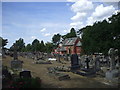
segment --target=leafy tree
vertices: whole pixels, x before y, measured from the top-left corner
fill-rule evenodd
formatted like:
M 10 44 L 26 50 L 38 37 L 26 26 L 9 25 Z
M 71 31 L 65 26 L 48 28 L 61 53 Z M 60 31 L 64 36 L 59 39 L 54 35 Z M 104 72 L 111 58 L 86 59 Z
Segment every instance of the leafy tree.
M 54 46 L 53 43 L 47 42 L 46 45 L 46 49 L 47 53 L 53 52 L 52 51 Z
M 21 37 L 18 41 L 17 39 L 15 43 L 13 43 L 13 44 L 10 48 L 10 50 L 13 50 L 13 46 L 16 45 L 17 49 L 17 51 L 21 52 L 23 49 L 24 47 L 25 49 L 25 44 L 23 39 Z
M 61 36 L 60 34 L 56 34 L 52 37 L 52 41 L 55 45 L 59 44 Z
M 120 13 L 116 14 L 118 15 L 114 15 L 108 19 L 110 20 L 108 21 L 104 20 L 100 22 L 96 22 L 92 25 L 94 26 L 87 26 L 81 30 L 83 34 L 82 36 L 83 42 L 82 46 L 83 45 L 84 52 L 88 54 L 91 54 L 95 52 L 101 52 L 105 54 L 107 54 L 108 50 L 111 48 L 115 48 L 119 49 L 120 52 L 120 28 L 120 27 L 119 23 L 120 25 Z
M 40 44 L 39 40 L 35 39 L 32 43 L 32 51 L 40 51 L 40 47 L 41 49 Z
M 76 33 L 76 32 L 74 28 L 71 28 L 70 33 L 66 33 L 68 34 L 62 36 L 63 39 L 75 37 L 77 36 Z
M 41 50 L 39 51 L 44 52 L 45 52 L 45 45 L 43 39 L 40 44 Z
M 32 45 L 31 44 L 27 44 L 27 45 L 24 49 L 23 51 L 27 51 L 27 52 L 32 50 Z
M 0 48 L 4 48 L 4 46 L 6 46 L 8 42 L 8 40 L 6 39 L 2 39 L 4 38 L 0 37 Z

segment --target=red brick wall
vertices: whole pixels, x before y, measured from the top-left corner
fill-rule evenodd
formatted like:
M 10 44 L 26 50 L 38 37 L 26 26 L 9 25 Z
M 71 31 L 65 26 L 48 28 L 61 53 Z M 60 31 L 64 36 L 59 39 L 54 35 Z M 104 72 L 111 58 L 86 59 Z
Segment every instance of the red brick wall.
M 76 53 L 79 54 L 81 53 L 81 47 L 76 47 Z

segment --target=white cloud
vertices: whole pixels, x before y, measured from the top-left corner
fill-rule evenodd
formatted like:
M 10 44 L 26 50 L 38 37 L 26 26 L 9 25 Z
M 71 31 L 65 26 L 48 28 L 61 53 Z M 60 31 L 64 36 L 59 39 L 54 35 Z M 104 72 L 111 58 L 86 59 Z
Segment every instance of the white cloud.
M 83 13 L 77 12 L 77 14 L 71 18 L 71 20 L 76 21 L 83 19 L 86 15 L 86 13 Z
M 81 22 L 74 22 L 70 24 L 71 27 L 76 28 L 82 28 L 83 27 L 83 23 Z
M 71 10 L 75 13 L 77 14 L 70 19 L 73 21 L 70 25 L 72 27 L 77 28 L 81 28 L 85 26 L 85 24 L 84 26 L 82 21 L 86 19 L 88 14 L 91 10 L 93 10 L 94 5 L 93 4 L 91 1 L 87 0 L 75 0 L 75 3 L 71 6 Z M 72 1 L 74 0 L 69 0 Z M 85 20 L 84 22 L 86 22 Z
M 107 20 L 108 17 L 113 16 L 111 15 L 115 13 L 115 8 L 111 5 L 112 6 L 108 6 L 104 7 L 102 3 L 101 5 L 100 5 L 96 7 L 94 12 L 92 13 L 90 17 L 87 18 L 87 25 L 93 25 L 93 23 L 97 21 L 101 21 L 105 19 Z
M 51 34 L 50 33 L 46 33 L 46 34 L 43 35 L 45 36 L 50 36 Z
M 91 1 L 85 0 L 79 0 L 77 1 L 71 6 L 71 10 L 75 12 L 87 12 L 92 9 L 93 9 L 93 5 Z
M 54 32 L 53 35 L 60 33 L 61 32 Z
M 38 37 L 34 36 L 31 36 L 31 39 L 36 39 Z
M 44 28 L 39 31 L 43 32 L 46 31 L 46 28 Z
M 112 6 L 108 6 L 104 7 L 102 3 L 101 5 L 97 6 L 95 10 L 95 12 L 93 12 L 92 16 L 96 18 L 97 19 L 103 19 L 104 17 L 108 17 L 108 16 L 113 14 L 115 12 L 115 8 L 111 5 Z
M 65 35 L 63 34 L 69 33 L 72 27 L 71 25 L 71 27 L 64 30 L 63 30 L 62 34 Z
M 69 2 L 75 2 L 79 0 L 77 0 L 66 0 Z
M 92 24 L 96 21 L 95 20 L 92 16 L 90 17 L 88 17 L 87 21 L 87 25 L 94 25 Z
M 65 31 L 65 33 L 69 31 L 67 30 L 63 30 L 64 33 Z
M 70 4 L 68 3 L 65 5 L 70 6 Z

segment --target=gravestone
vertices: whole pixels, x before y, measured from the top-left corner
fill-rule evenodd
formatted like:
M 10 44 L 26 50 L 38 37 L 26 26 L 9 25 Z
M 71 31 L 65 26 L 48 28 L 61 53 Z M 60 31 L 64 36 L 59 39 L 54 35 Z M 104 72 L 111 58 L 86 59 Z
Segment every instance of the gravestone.
M 95 66 L 94 66 L 96 71 L 99 71 L 100 69 L 100 59 L 99 61 L 100 57 L 98 55 L 95 59 Z
M 90 61 L 88 57 L 88 56 L 84 58 L 86 59 L 85 62 L 86 63 L 85 66 L 87 66 L 82 68 L 81 66 L 80 70 L 78 70 L 74 73 L 84 76 L 94 76 L 96 73 L 95 69 L 92 67 L 93 68 L 89 67 L 89 63 Z
M 115 57 L 114 48 L 110 48 L 109 52 L 108 53 L 110 57 L 110 70 L 116 69 L 115 68 Z
M 22 70 L 22 61 L 18 60 L 12 60 L 11 63 L 11 68 L 14 69 L 18 70 Z
M 19 73 L 20 78 L 31 78 L 31 72 L 29 71 L 23 71 Z
M 86 66 L 88 70 L 89 68 L 89 63 L 90 61 L 88 57 L 87 56 L 85 63 L 86 61 Z
M 58 62 L 62 62 L 60 60 L 61 57 L 60 54 L 57 54 L 58 58 Z
M 22 70 L 22 65 L 23 61 L 18 60 L 17 49 L 16 45 L 14 45 L 14 47 L 13 60 L 11 62 L 11 68 L 17 70 Z
M 12 75 L 11 74 L 8 70 L 7 68 L 3 68 L 2 71 L 2 78 L 4 79 L 5 78 L 12 79 Z
M 78 57 L 78 55 L 76 54 L 72 54 L 71 57 L 71 70 L 74 70 L 80 68 Z
M 110 80 L 114 80 L 114 78 L 119 76 L 119 69 L 118 71 L 115 67 L 115 60 L 116 52 L 114 48 L 110 48 L 108 52 L 108 54 L 110 58 L 110 70 L 106 72 L 106 79 Z

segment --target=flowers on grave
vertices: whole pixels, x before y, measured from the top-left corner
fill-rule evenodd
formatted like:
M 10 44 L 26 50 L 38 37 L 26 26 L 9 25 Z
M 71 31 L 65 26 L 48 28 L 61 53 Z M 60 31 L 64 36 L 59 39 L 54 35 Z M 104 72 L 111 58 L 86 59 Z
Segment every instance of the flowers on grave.
M 9 88 L 17 88 L 15 89 L 24 88 L 40 88 L 41 86 L 41 79 L 38 77 L 34 78 L 19 78 L 15 80 L 10 82 L 10 86 L 7 87 Z

